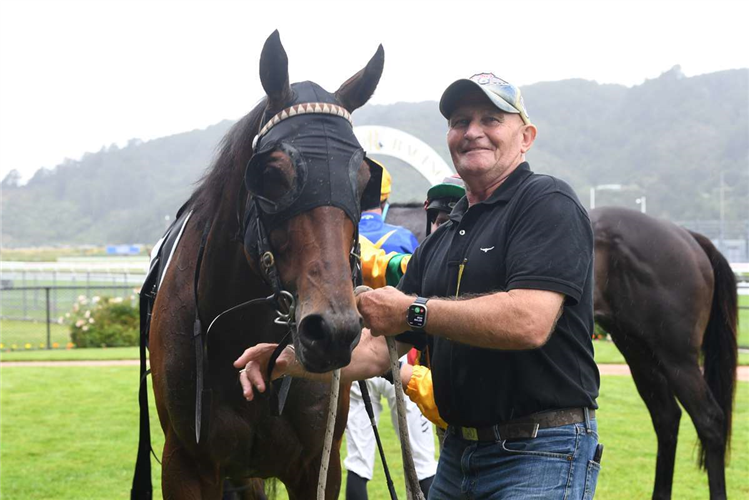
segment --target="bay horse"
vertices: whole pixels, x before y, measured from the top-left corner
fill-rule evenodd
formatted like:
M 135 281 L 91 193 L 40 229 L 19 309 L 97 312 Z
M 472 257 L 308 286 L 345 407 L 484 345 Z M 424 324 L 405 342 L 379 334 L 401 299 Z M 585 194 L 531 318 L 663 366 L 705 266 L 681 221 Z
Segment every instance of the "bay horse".
M 361 197 L 376 177 L 352 131 L 349 114 L 369 100 L 378 84 L 384 64 L 384 52 L 381 45 L 367 65 L 332 94 L 313 82 L 289 84 L 288 60 L 277 31 L 266 40 L 260 59 L 260 79 L 267 96 L 226 134 L 213 165 L 179 213 L 190 214 L 161 283 L 153 307 L 149 338 L 150 360 L 157 411 L 165 437 L 162 459 L 162 486 L 164 499 L 221 499 L 224 479 L 249 486 L 242 494 L 246 500 L 266 497 L 253 478 L 278 478 L 284 484 L 291 499 L 315 499 L 325 431 L 329 386 L 297 378 L 289 388 L 281 416 L 275 416 L 268 392 L 246 402 L 232 363 L 249 346 L 263 342 L 279 342 L 288 329 L 299 360 L 310 372 L 326 372 L 347 365 L 363 326 L 354 301 L 352 276 L 355 260 Z M 339 450 L 348 412 L 348 389 L 341 389 L 325 498 L 338 498 L 341 472 Z M 232 307 L 252 299 L 261 304 L 220 315 Z
M 681 411 L 677 400 L 691 417 L 701 443 L 699 465 L 707 469 L 711 499 L 726 499 L 725 476 L 725 458 L 729 448 L 737 362 L 737 324 L 738 302 L 735 276 L 726 259 L 705 236 L 685 229 L 673 223 L 645 215 L 637 211 L 615 207 L 593 209 L 590 214 L 595 236 L 595 320 L 610 336 L 627 361 L 637 388 L 650 413 L 657 437 L 658 447 L 653 499 L 671 499 L 675 456 Z M 704 360 L 704 374 L 700 367 L 700 358 Z
M 650 413 L 658 441 L 657 460 L 653 499 L 666 499 L 671 497 L 677 437 L 681 412 L 677 400 L 683 405 L 695 425 L 701 444 L 699 465 L 707 469 L 711 499 L 726 498 L 724 470 L 726 455 L 729 447 L 737 361 L 737 323 L 738 301 L 735 277 L 727 261 L 705 236 L 633 210 L 614 207 L 601 207 L 590 212 L 595 241 L 595 320 L 609 334 L 629 365 L 636 386 Z M 421 205 L 392 205 L 387 222 L 404 225 L 416 234 L 423 234 L 425 215 Z M 703 359 L 704 371 L 699 368 Z

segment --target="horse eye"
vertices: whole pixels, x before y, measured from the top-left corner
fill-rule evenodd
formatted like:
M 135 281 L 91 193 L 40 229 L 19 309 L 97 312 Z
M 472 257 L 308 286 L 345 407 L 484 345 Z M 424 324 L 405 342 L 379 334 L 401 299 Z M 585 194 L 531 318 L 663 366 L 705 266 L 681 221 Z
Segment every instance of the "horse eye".
M 264 166 L 261 176 L 261 195 L 271 200 L 278 200 L 291 189 L 293 182 L 293 169 L 278 164 L 274 162 Z

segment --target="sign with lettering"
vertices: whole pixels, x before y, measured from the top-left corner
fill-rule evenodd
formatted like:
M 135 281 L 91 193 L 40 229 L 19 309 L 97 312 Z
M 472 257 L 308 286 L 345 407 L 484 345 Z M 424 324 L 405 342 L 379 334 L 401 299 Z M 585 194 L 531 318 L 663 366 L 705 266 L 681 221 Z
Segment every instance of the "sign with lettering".
M 453 171 L 436 151 L 424 142 L 409 134 L 400 130 L 383 126 L 356 126 L 353 131 L 365 151 L 372 154 L 379 154 L 397 158 L 409 164 L 433 185 L 441 183 L 445 177 L 453 175 Z

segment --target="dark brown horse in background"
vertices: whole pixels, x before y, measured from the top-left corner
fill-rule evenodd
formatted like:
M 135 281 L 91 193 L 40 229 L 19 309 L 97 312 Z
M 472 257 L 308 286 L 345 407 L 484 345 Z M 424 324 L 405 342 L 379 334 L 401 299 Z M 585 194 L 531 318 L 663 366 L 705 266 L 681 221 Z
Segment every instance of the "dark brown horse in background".
M 261 278 L 260 265 L 242 244 L 243 221 L 247 216 L 245 169 L 253 155 L 253 140 L 265 122 L 295 102 L 298 87 L 289 85 L 287 57 L 276 31 L 266 42 L 260 58 L 260 76 L 267 98 L 233 127 L 224 140 L 213 166 L 185 206 L 193 212 L 161 285 L 154 306 L 150 332 L 150 360 L 158 414 L 166 437 L 162 462 L 162 485 L 164 499 L 220 499 L 224 478 L 250 485 L 248 478 L 280 478 L 292 499 L 315 499 L 329 396 L 328 385 L 298 379 L 291 386 L 282 416 L 272 417 L 267 392 L 249 402 L 244 399 L 233 362 L 248 346 L 263 342 L 278 342 L 286 330 L 274 323 L 275 311 L 268 306 L 251 307 L 225 316 L 208 337 L 206 387 L 213 395 L 202 411 L 209 413 L 207 436 L 196 439 L 196 347 L 193 338 L 196 312 L 205 327 L 222 312 L 244 301 L 271 296 L 273 288 Z M 361 330 L 361 319 L 356 309 L 351 278 L 350 257 L 357 223 L 339 207 L 328 205 L 306 209 L 268 231 L 281 286 L 296 297 L 296 334 L 293 340 L 299 358 L 308 370 L 320 372 L 347 365 Z M 252 193 L 271 206 L 281 203 L 300 181 L 299 158 L 281 147 L 253 160 L 251 177 L 259 192 Z M 384 56 L 381 46 L 365 68 L 342 85 L 333 96 L 314 86 L 325 102 L 334 101 L 350 113 L 365 103 L 374 92 L 382 72 Z M 339 449 L 348 410 L 348 391 L 342 388 L 328 478 L 327 498 L 338 498 L 340 484 Z M 369 168 L 359 155 L 357 161 L 344 166 L 345 182 L 361 191 L 369 178 Z M 265 497 L 261 489 L 249 487 L 243 494 L 246 499 Z M 309 120 L 336 120 L 340 118 L 311 116 Z M 288 119 L 289 127 L 299 127 L 298 119 Z M 205 245 L 202 260 L 198 256 L 202 241 Z
M 672 223 L 626 209 L 607 207 L 591 210 L 591 217 L 595 238 L 595 320 L 608 332 L 628 363 L 638 390 L 651 415 L 658 442 L 656 473 L 653 498 L 663 499 L 671 497 L 677 437 L 681 412 L 677 400 L 682 404 L 692 419 L 701 442 L 700 465 L 707 468 L 711 499 L 726 498 L 724 468 L 729 443 L 737 360 L 737 293 L 735 277 L 727 261 L 706 237 L 686 230 Z M 388 214 L 388 223 L 404 225 L 416 234 L 424 234 L 424 211 L 421 205 L 392 205 Z M 704 374 L 700 367 L 701 358 L 704 365 Z
M 672 223 L 622 208 L 608 207 L 592 210 L 590 214 L 595 236 L 595 320 L 606 330 L 629 364 L 635 384 L 649 411 L 657 436 L 658 448 L 653 498 L 671 498 L 674 464 L 681 411 L 677 402 L 681 403 L 692 419 L 701 443 L 700 464 L 707 469 L 711 499 L 726 498 L 724 469 L 730 438 L 737 360 L 737 291 L 735 277 L 727 261 L 705 236 L 689 231 Z M 704 360 L 704 375 L 700 368 L 700 358 Z

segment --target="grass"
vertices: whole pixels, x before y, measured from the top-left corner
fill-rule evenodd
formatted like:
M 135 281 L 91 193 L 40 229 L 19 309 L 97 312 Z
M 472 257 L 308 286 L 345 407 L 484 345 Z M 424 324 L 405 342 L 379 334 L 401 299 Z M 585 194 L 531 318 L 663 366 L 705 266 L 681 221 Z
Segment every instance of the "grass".
M 138 437 L 137 367 L 60 367 L 53 370 L 6 366 L 1 368 L 2 436 L 0 489 L 6 499 L 127 499 L 129 495 Z M 602 380 L 598 417 L 601 438 L 606 447 L 596 498 L 618 500 L 649 497 L 653 483 L 656 443 L 649 416 L 629 377 L 604 376 Z M 749 434 L 749 383 L 739 383 L 734 420 L 734 439 L 730 466 L 727 470 L 728 495 L 733 498 L 746 498 L 749 494 L 749 446 L 744 438 Z M 681 499 L 700 499 L 708 497 L 706 475 L 695 466 L 695 432 L 686 414 L 681 423 L 673 497 Z M 382 418 L 381 432 L 399 496 L 405 498 L 397 441 L 388 418 Z M 378 459 L 374 479 L 369 486 L 369 495 L 372 500 L 389 499 Z M 153 447 L 160 454 L 163 441 L 152 402 Z M 154 498 L 160 498 L 159 483 L 160 466 L 154 461 Z M 283 488 L 279 487 L 279 498 L 287 498 Z M 40 379 L 51 379 L 53 383 L 40 383 Z
M 112 256 L 106 253 L 106 247 L 87 247 L 83 248 L 75 247 L 36 247 L 32 248 L 1 248 L 2 260 L 7 261 L 46 262 L 55 262 L 61 258 L 112 258 Z M 148 255 L 145 249 L 139 255 L 144 256 Z
M 47 341 L 47 329 L 45 321 L 24 321 L 2 320 L 0 323 L 0 341 L 3 345 L 3 349 L 12 349 L 13 344 L 17 346 L 16 349 L 24 350 L 26 344 L 30 344 L 33 349 L 38 349 L 42 344 L 46 349 Z M 69 326 L 52 323 L 50 326 L 50 339 L 51 343 L 58 343 L 60 347 L 64 348 L 70 339 Z
M 11 352 L 0 352 L 0 361 L 55 361 L 78 360 L 102 360 L 125 359 L 139 359 L 139 352 L 137 347 L 99 348 L 81 349 L 33 350 L 22 350 Z M 624 358 L 612 342 L 604 341 L 594 341 L 594 345 L 596 361 L 600 364 L 625 364 Z M 739 356 L 739 365 L 749 366 L 749 354 L 742 352 Z
M 41 350 L 34 350 L 0 353 L 0 361 L 81 361 L 90 360 L 94 361 L 103 360 L 135 360 L 139 359 L 139 347 L 109 347 L 107 348 L 84 348 Z

